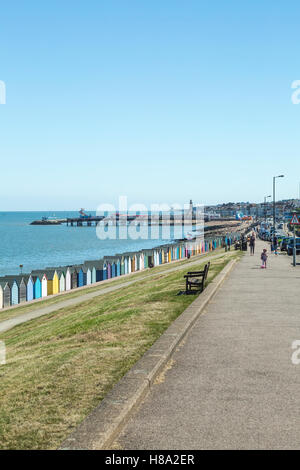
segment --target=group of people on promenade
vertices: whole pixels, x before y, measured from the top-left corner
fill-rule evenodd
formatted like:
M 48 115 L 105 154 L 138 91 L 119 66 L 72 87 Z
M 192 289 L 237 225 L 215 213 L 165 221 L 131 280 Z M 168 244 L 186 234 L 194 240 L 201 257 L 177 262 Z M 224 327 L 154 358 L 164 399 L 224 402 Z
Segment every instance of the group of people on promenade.
M 253 256 L 255 252 L 255 248 L 256 236 L 254 230 L 251 235 L 248 237 L 250 250 L 250 256 Z M 261 259 L 261 268 L 267 268 L 267 263 L 268 255 L 267 250 L 265 247 L 262 252 L 260 257 Z M 278 240 L 276 236 L 274 236 L 271 245 L 271 251 L 272 253 L 273 251 L 276 256 L 278 253 Z

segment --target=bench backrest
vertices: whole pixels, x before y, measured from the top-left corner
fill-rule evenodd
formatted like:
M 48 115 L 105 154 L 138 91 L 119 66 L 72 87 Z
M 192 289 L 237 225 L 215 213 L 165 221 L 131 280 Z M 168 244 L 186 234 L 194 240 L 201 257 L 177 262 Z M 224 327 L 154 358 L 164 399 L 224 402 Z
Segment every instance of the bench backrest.
M 210 265 L 210 262 L 208 262 L 205 266 L 204 272 L 205 270 L 204 276 L 204 280 L 208 279 L 207 278 L 208 273 Z

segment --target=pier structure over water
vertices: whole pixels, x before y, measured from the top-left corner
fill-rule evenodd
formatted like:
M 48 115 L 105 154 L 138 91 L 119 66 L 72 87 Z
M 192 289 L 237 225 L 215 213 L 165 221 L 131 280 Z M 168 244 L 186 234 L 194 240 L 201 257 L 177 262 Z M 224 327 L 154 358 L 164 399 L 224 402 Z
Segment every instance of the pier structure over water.
M 158 214 L 149 214 L 144 215 L 123 215 L 119 214 L 107 216 L 99 216 L 84 218 L 67 218 L 65 222 L 67 226 L 92 226 L 97 224 L 105 219 L 105 222 L 112 225 L 128 225 L 128 224 L 149 226 L 152 225 L 182 225 L 186 224 L 191 225 L 195 225 L 203 222 L 203 219 L 196 218 L 195 215 L 187 217 L 188 216 L 182 215 L 166 214 L 162 213 Z

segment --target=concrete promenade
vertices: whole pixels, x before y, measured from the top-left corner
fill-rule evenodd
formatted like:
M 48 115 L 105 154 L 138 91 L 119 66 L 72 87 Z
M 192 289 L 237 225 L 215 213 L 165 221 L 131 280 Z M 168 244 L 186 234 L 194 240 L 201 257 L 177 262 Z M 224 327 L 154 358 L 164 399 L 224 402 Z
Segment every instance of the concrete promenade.
M 292 364 L 292 343 L 300 338 L 300 270 L 291 266 L 291 257 L 281 254 L 277 256 L 269 254 L 268 269 L 260 269 L 260 250 L 268 244 L 257 241 L 255 257 L 250 256 L 248 252 L 233 270 L 177 350 L 165 371 L 160 376 L 139 408 L 131 418 L 112 448 L 131 449 L 300 449 L 300 420 L 298 415 L 300 408 L 300 365 Z

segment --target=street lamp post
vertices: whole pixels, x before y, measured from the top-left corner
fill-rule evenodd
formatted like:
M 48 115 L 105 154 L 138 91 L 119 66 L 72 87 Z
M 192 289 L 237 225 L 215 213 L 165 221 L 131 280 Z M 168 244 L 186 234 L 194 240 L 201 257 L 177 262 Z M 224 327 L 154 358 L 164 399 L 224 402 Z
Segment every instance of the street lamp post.
M 276 178 L 281 178 L 285 176 L 283 175 L 273 176 L 273 239 L 274 241 L 275 233 L 275 228 L 276 214 L 276 210 L 275 193 L 275 182 Z
M 266 196 L 264 198 L 264 209 L 265 223 L 267 219 L 267 215 L 266 204 L 267 199 L 273 197 L 270 195 Z

